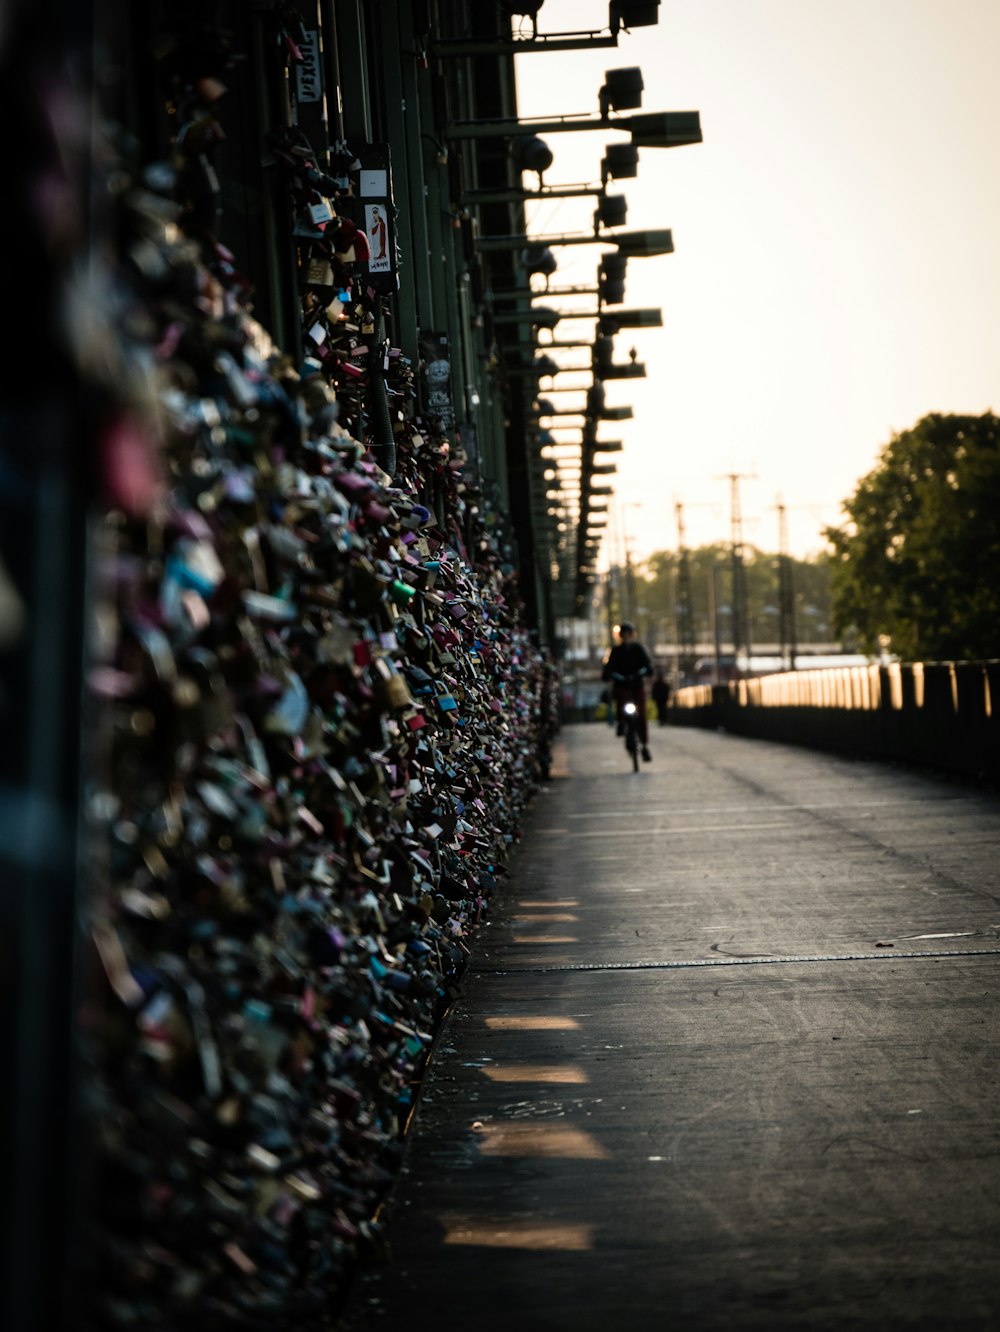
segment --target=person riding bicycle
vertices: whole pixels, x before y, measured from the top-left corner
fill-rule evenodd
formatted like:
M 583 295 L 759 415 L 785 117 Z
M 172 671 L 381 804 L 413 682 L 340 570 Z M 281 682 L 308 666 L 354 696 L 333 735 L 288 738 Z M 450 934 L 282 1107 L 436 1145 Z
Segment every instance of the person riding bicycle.
M 631 701 L 636 704 L 638 731 L 643 761 L 652 761 L 648 745 L 648 733 L 645 680 L 653 674 L 653 666 L 646 648 L 635 639 L 635 626 L 626 620 L 618 626 L 619 643 L 612 647 L 605 658 L 602 670 L 602 680 L 611 682 L 616 711 L 619 736 L 624 733 L 625 703 Z

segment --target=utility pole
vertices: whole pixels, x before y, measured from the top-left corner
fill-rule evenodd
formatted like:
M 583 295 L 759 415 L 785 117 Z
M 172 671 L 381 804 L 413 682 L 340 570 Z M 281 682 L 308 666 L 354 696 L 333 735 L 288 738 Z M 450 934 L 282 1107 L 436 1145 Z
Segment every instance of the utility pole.
M 793 570 L 788 548 L 787 509 L 779 494 L 776 505 L 779 523 L 779 628 L 782 662 L 786 661 L 786 649 L 789 670 L 796 670 L 797 639 L 795 613 Z
M 682 678 L 689 676 L 693 670 L 696 651 L 690 565 L 687 547 L 682 503 L 678 501 L 675 505 L 678 539 L 678 571 L 676 612 L 678 673 Z
M 708 584 L 709 613 L 712 626 L 714 659 L 714 682 L 717 686 L 722 682 L 721 665 L 722 646 L 720 616 L 720 569 L 719 565 L 713 565 L 709 573 Z
M 738 660 L 741 648 L 745 649 L 748 673 L 752 648 L 746 576 L 745 557 L 739 487 L 740 479 L 753 479 L 752 474 L 731 473 L 726 476 L 730 483 L 731 509 L 731 570 L 732 592 L 732 629 L 734 658 Z
M 622 613 L 624 618 L 635 624 L 638 609 L 632 560 L 632 543 L 625 510 L 643 507 L 638 502 L 618 505 L 620 521 L 619 532 L 622 568 L 624 572 L 623 601 Z
M 634 572 L 631 559 L 631 548 L 626 539 L 625 550 L 625 594 L 626 616 L 631 622 L 635 622 L 637 613 L 636 602 Z

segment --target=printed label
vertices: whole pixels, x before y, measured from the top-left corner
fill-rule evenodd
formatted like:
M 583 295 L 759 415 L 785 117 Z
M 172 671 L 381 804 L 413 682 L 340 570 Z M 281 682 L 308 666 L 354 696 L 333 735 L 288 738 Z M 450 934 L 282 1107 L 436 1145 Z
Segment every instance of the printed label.
M 300 47 L 303 58 L 302 63 L 296 66 L 296 94 L 298 103 L 313 103 L 321 101 L 322 91 L 322 77 L 321 73 L 318 30 L 306 31 Z

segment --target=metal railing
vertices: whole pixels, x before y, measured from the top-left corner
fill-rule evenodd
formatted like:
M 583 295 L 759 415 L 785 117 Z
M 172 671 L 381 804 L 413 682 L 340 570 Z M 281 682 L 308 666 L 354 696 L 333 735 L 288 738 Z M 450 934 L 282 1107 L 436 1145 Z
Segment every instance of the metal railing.
M 721 728 L 736 734 L 856 754 L 879 759 L 911 762 L 992 780 L 1000 777 L 1000 660 L 967 662 L 903 663 L 788 672 L 716 685 L 689 686 L 676 691 L 671 710 L 672 724 Z

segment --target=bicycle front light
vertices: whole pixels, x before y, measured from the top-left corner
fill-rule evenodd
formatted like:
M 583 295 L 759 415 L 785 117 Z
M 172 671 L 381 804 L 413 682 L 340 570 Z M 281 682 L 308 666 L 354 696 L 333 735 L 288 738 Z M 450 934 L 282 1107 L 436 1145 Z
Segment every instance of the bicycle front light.
M 637 710 L 636 705 L 632 702 L 627 702 L 624 707 L 625 714 L 630 716 L 636 714 Z

